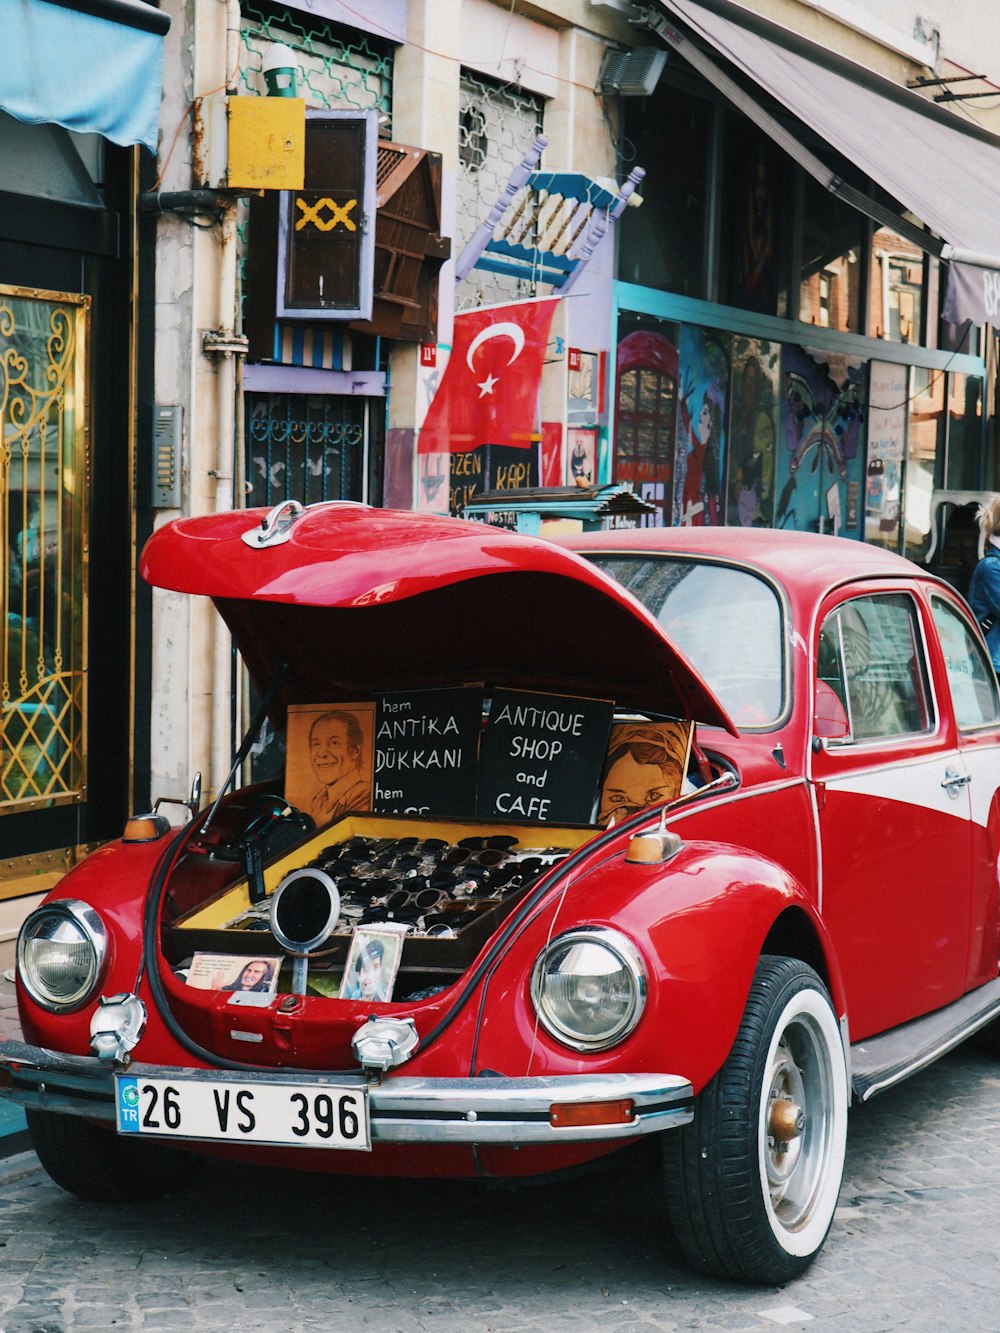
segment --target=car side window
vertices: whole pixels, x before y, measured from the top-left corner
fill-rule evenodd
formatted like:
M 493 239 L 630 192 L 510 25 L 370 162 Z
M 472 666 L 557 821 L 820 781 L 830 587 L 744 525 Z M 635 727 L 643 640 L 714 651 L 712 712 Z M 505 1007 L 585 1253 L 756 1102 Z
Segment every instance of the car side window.
M 968 730 L 1000 721 L 1000 692 L 992 664 L 967 622 L 957 609 L 943 599 L 935 596 L 932 600 L 933 617 L 937 627 L 945 662 L 957 723 L 960 729 Z
M 905 593 L 858 597 L 838 607 L 823 623 L 818 644 L 815 734 L 836 741 L 866 740 L 926 732 L 932 725 L 926 669 L 915 604 Z

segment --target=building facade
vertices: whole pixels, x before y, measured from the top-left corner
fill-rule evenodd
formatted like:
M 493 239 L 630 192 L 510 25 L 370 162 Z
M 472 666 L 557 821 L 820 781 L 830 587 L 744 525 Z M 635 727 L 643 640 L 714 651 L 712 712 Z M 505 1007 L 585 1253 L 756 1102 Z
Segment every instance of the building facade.
M 135 533 L 140 500 L 135 486 L 140 400 L 151 401 L 152 327 L 141 312 L 141 249 L 137 208 L 142 162 L 151 162 L 157 147 L 166 16 L 143 4 L 94 2 L 83 6 L 23 3 L 5 13 L 5 58 L 0 80 L 0 959 L 8 960 L 20 918 L 86 848 L 115 837 L 133 800 L 132 774 L 146 768 L 149 700 L 137 662 L 137 622 L 133 614 Z

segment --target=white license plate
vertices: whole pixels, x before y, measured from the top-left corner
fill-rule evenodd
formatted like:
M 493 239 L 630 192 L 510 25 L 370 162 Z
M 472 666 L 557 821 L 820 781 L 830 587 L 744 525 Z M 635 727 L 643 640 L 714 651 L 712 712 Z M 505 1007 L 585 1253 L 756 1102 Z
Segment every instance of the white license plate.
M 368 1150 L 371 1146 L 367 1089 L 363 1086 L 342 1086 L 262 1081 L 120 1076 L 116 1076 L 117 1129 L 120 1134 L 167 1136 L 187 1139 L 347 1150 Z

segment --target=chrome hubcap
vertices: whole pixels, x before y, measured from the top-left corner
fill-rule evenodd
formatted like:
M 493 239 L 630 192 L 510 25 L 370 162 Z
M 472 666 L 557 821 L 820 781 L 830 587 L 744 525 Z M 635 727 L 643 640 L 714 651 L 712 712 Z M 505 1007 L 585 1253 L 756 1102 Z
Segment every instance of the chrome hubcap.
M 785 1230 L 793 1231 L 808 1223 L 825 1177 L 830 1152 L 832 1079 L 828 1058 L 821 1036 L 805 1016 L 800 1016 L 787 1025 L 774 1050 L 766 1080 L 761 1122 L 768 1189 L 774 1217 Z

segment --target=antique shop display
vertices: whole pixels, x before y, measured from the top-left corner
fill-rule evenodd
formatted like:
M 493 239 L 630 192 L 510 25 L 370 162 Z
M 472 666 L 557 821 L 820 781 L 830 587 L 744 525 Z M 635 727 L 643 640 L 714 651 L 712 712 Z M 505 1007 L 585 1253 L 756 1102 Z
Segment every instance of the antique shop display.
M 181 1187 L 207 1154 L 341 1175 L 520 1179 L 645 1156 L 684 1254 L 700 1269 L 727 1278 L 782 1285 L 807 1268 L 834 1229 L 851 1105 L 898 1083 L 1000 1016 L 1000 692 L 978 625 L 956 590 L 889 552 L 827 535 L 703 526 L 580 533 L 551 542 L 487 525 L 336 502 L 302 508 L 291 501 L 272 511 L 239 511 L 166 523 L 145 546 L 140 571 L 153 586 L 211 599 L 232 633 L 254 688 L 229 780 L 202 801 L 200 780 L 183 806 L 175 793 L 73 869 L 27 919 L 18 942 L 17 986 L 23 1041 L 0 1043 L 0 1094 L 25 1105 L 33 1144 L 51 1177 L 84 1200 L 140 1200 Z M 258 778 L 247 762 L 266 720 L 281 761 Z

